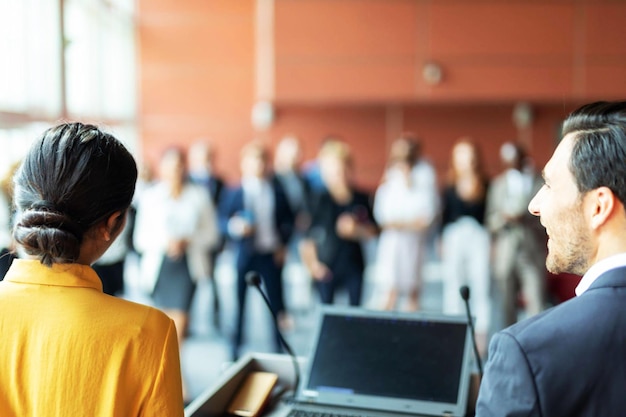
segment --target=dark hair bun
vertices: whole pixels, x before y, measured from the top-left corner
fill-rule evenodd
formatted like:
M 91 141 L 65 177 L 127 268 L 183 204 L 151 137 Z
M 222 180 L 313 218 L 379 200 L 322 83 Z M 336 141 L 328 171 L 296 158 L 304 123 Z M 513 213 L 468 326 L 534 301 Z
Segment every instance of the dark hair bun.
M 14 237 L 27 254 L 35 256 L 40 259 L 43 264 L 50 266 L 54 263 L 66 263 L 75 262 L 79 256 L 83 232 L 80 227 L 67 216 L 61 213 L 49 210 L 49 206 L 45 208 L 33 208 L 22 213 L 14 230 Z
M 50 265 L 54 263 L 72 263 L 78 261 L 81 245 L 92 228 L 104 221 L 117 211 L 124 212 L 130 206 L 134 192 L 137 173 L 135 161 L 123 144 L 110 134 L 100 131 L 96 126 L 79 123 L 64 123 L 46 130 L 31 146 L 14 178 L 14 205 L 18 214 L 14 231 L 15 240 L 27 254 L 40 259 L 43 264 Z

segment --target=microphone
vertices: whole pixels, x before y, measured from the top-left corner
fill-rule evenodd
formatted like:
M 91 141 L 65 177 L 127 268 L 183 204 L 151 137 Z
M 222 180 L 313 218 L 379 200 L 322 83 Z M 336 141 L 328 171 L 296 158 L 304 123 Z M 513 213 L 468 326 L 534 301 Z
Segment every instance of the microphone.
M 470 290 L 468 286 L 465 285 L 460 287 L 460 294 L 465 303 L 467 316 L 472 338 L 473 348 L 477 363 L 479 372 L 481 379 L 483 374 L 483 370 L 482 361 L 478 349 L 475 332 L 474 326 L 470 309 L 469 299 L 470 297 Z
M 297 395 L 300 382 L 300 368 L 295 353 L 283 336 L 278 324 L 278 320 L 276 315 L 267 296 L 261 287 L 262 277 L 257 271 L 249 271 L 245 276 L 245 280 L 248 286 L 254 287 L 258 290 L 262 297 L 272 316 L 274 325 L 281 343 L 289 355 L 292 361 L 294 369 L 295 377 L 294 391 L 293 396 Z

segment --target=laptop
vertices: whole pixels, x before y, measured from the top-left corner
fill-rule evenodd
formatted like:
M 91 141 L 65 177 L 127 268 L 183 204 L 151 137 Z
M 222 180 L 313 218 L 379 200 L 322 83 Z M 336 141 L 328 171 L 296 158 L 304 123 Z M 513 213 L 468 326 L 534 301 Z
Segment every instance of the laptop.
M 471 334 L 466 317 L 424 313 L 406 313 L 375 311 L 352 307 L 322 306 L 314 340 L 314 345 L 298 396 L 290 415 L 316 415 L 311 412 L 356 416 L 464 416 L 466 412 L 471 370 L 473 363 Z

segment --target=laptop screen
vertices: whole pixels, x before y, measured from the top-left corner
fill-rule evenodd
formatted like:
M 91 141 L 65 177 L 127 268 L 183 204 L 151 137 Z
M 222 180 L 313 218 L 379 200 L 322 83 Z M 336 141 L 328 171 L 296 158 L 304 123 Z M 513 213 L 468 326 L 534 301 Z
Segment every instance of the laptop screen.
M 308 397 L 316 397 L 320 401 L 327 400 L 331 403 L 346 403 L 363 402 L 365 407 L 376 406 L 386 409 L 397 407 L 397 411 L 414 411 L 455 412 L 454 407 L 464 407 L 466 403 L 460 396 L 467 394 L 463 378 L 469 380 L 468 363 L 468 326 L 463 317 L 447 317 L 439 315 L 411 314 L 366 311 L 362 309 L 327 307 L 322 311 L 317 338 L 317 345 L 313 351 L 304 393 Z

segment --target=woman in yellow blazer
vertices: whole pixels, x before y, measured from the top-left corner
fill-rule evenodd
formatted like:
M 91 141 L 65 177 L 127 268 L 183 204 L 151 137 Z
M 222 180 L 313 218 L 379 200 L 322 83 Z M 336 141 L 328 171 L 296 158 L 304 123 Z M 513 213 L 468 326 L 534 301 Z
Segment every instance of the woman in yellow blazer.
M 100 280 L 90 265 L 102 255 L 122 230 L 134 191 L 138 171 L 133 158 L 120 141 L 90 125 L 67 123 L 48 129 L 33 145 L 14 178 L 14 202 L 17 212 L 13 234 L 22 256 L 14 261 L 0 287 L 0 416 L 16 416 L 183 416 L 181 373 L 175 326 L 165 314 L 153 308 L 133 303 L 104 294 Z

